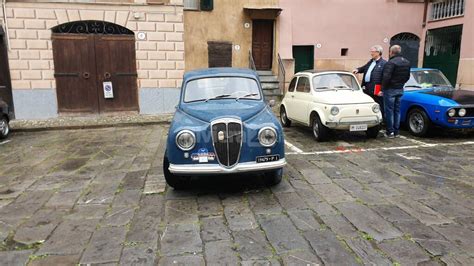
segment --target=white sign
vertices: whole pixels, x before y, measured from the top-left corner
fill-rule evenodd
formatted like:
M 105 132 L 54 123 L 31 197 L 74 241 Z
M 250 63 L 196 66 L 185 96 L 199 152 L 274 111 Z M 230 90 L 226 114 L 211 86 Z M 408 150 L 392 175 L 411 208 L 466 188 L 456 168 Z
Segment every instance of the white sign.
M 244 23 L 244 28 L 249 29 L 250 27 L 250 23 L 246 22 L 248 23 Z
M 112 82 L 108 81 L 104 82 L 103 83 L 103 88 L 104 94 L 104 98 L 114 98 L 113 91 L 113 89 Z
M 137 38 L 140 40 L 145 40 L 146 38 L 146 33 L 144 32 L 140 32 L 137 34 Z
M 237 52 L 238 51 L 241 49 L 240 45 L 235 45 L 234 48 Z
M 316 46 L 318 49 L 322 47 L 322 45 L 323 44 L 319 43 L 317 44 L 316 45 Z

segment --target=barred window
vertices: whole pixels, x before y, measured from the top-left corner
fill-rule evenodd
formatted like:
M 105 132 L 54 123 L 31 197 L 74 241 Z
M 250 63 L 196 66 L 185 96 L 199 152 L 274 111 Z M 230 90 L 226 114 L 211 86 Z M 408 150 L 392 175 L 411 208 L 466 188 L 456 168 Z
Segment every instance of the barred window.
M 441 0 L 443 1 L 438 1 L 431 3 L 431 7 L 430 18 L 431 21 L 443 19 L 460 16 L 464 15 L 465 0 Z

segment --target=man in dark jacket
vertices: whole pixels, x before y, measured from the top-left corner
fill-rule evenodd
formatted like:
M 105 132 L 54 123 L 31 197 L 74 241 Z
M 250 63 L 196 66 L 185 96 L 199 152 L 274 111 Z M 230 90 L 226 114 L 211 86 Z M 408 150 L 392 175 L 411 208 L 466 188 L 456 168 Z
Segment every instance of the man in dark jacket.
M 376 85 L 381 85 L 382 79 L 383 69 L 387 61 L 382 58 L 383 48 L 379 45 L 375 45 L 370 49 L 371 59 L 367 64 L 353 70 L 354 74 L 363 73 L 362 85 L 364 89 L 364 92 L 373 98 L 380 105 L 382 111 L 383 102 L 383 98 L 374 93 Z
M 410 63 L 408 60 L 401 56 L 401 48 L 399 45 L 395 45 L 390 48 L 390 60 L 385 65 L 383 71 L 382 86 L 384 103 L 385 113 L 386 134 L 390 138 L 399 137 L 400 121 L 400 109 L 401 97 L 403 96 L 404 86 L 410 77 Z

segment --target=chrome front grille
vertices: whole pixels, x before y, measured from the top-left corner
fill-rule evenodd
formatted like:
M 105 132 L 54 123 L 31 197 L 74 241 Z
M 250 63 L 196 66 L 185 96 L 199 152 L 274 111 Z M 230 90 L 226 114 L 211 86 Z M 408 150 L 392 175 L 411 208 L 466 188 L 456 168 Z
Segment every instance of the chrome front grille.
M 213 121 L 211 124 L 213 143 L 216 155 L 219 163 L 224 166 L 230 167 L 236 164 L 239 160 L 242 141 L 242 121 L 235 119 L 228 118 L 226 119 L 221 119 Z

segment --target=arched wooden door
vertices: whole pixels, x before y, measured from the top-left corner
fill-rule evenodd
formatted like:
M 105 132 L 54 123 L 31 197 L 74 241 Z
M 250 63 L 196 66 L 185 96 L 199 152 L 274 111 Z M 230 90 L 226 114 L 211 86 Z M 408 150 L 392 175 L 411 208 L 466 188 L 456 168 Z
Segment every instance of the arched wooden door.
M 137 76 L 136 70 L 135 41 L 133 32 L 119 25 L 101 21 L 76 21 L 54 27 L 52 37 L 58 107 L 60 113 L 95 113 L 125 111 L 138 111 Z
M 418 56 L 420 44 L 420 38 L 414 34 L 406 32 L 402 33 L 400 33 L 392 37 L 390 41 L 390 46 L 396 45 L 400 45 L 402 49 L 402 55 L 407 59 L 410 61 L 412 67 L 417 67 L 418 65 Z

